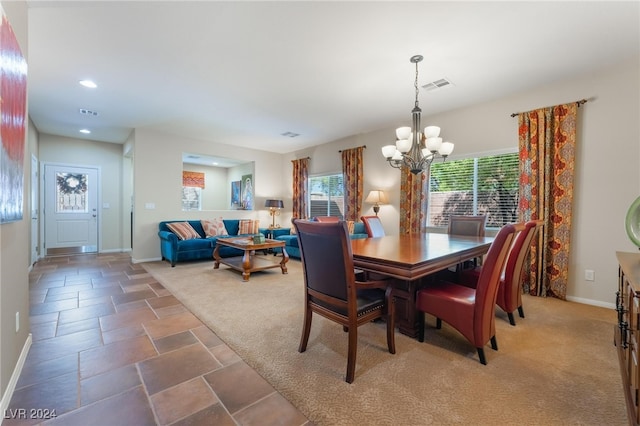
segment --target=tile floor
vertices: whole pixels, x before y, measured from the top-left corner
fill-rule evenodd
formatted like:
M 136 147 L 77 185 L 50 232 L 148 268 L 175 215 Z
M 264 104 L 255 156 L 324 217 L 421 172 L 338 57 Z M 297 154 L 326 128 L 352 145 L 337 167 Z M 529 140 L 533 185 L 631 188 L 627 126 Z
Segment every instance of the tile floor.
M 131 264 L 129 254 L 85 255 L 46 258 L 37 263 L 30 274 L 31 326 L 33 342 L 8 409 L 4 414 L 3 425 L 275 425 L 309 425 L 308 419 L 267 383 L 138 264 Z

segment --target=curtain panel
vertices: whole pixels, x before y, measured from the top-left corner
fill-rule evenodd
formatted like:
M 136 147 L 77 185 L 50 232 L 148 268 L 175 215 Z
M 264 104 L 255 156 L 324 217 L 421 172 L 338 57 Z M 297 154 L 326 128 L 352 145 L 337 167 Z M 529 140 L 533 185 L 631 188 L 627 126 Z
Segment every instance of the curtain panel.
M 551 296 L 565 300 L 568 280 L 575 161 L 576 137 L 577 103 L 571 103 L 536 110 L 518 114 L 518 125 L 520 168 L 520 219 L 524 221 L 541 219 L 545 222 L 536 242 L 532 246 L 522 286 L 530 295 Z
M 293 167 L 293 196 L 292 219 L 307 219 L 307 193 L 308 181 L 309 157 L 292 161 Z
M 342 150 L 342 166 L 344 190 L 344 200 L 345 206 L 344 221 L 355 221 L 359 220 L 363 196 L 363 151 L 366 147 L 358 147 L 352 149 Z
M 427 206 L 426 202 L 427 198 L 426 194 L 429 171 L 429 168 L 423 172 L 416 175 L 410 172 L 409 167 L 403 166 L 400 170 L 401 175 L 400 194 L 400 218 L 399 231 L 400 235 L 411 234 L 419 234 L 425 232 L 426 228 L 426 210 Z

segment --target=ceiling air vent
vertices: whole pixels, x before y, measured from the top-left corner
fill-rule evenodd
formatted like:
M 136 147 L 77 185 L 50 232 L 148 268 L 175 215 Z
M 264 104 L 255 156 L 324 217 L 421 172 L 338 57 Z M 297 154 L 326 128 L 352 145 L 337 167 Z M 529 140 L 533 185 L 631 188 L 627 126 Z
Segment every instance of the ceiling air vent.
M 426 84 L 421 87 L 427 91 L 432 91 L 441 89 L 447 87 L 451 86 L 453 84 L 448 80 L 444 78 Z
M 86 109 L 80 108 L 82 109 L 79 109 L 80 114 L 84 115 L 97 116 L 99 115 L 97 111 L 93 111 Z
M 300 136 L 300 134 L 288 131 L 288 132 L 283 133 L 280 135 L 287 137 L 294 138 Z

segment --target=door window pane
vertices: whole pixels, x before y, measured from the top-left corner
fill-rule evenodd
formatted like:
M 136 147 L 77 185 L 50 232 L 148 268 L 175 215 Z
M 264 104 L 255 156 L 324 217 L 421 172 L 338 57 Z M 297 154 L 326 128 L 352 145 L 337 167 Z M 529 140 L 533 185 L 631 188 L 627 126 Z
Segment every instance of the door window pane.
M 57 188 L 56 201 L 56 213 L 88 213 L 87 197 L 88 179 L 88 174 L 64 173 L 58 172 L 56 175 Z

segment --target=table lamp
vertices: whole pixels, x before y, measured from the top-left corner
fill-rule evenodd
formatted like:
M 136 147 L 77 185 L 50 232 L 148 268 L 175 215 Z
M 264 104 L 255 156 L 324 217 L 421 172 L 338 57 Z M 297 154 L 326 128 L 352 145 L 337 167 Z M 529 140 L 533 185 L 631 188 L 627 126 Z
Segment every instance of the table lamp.
M 371 190 L 365 200 L 365 202 L 374 204 L 373 211 L 377 217 L 380 209 L 380 204 L 384 204 L 388 203 L 385 195 L 383 191 L 379 190 Z
M 268 199 L 265 202 L 265 207 L 269 207 L 269 213 L 272 218 L 272 223 L 270 229 L 279 228 L 279 225 L 276 226 L 275 221 L 275 217 L 280 214 L 280 210 L 284 207 L 282 200 Z

